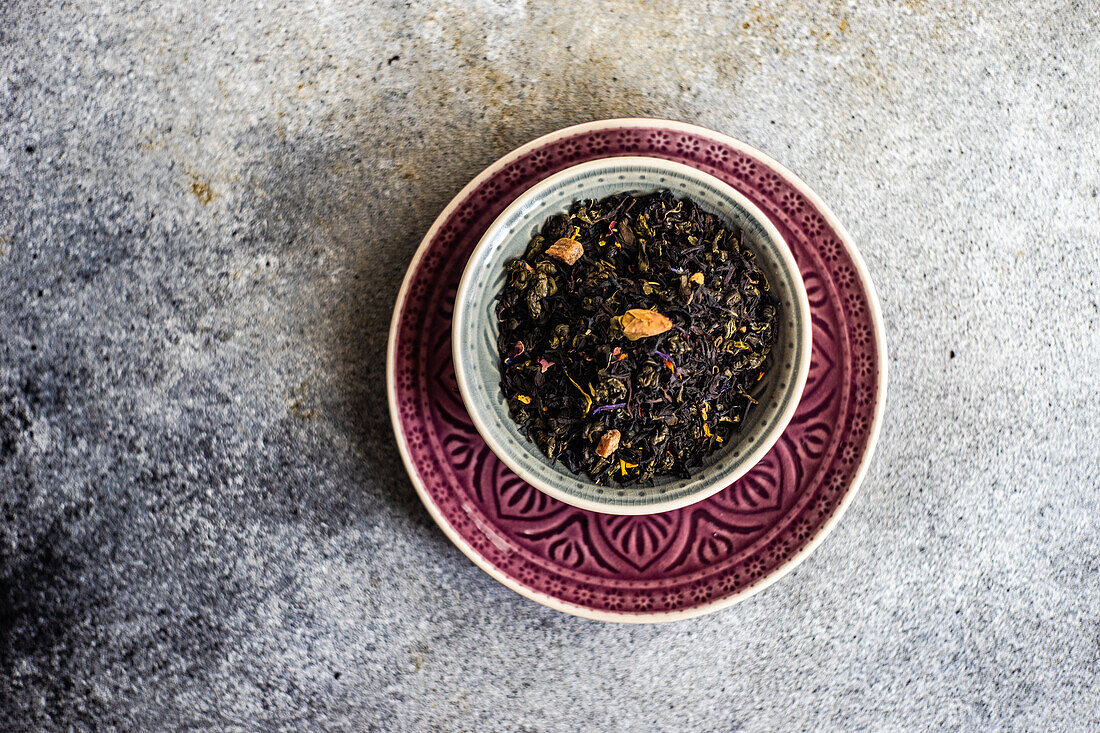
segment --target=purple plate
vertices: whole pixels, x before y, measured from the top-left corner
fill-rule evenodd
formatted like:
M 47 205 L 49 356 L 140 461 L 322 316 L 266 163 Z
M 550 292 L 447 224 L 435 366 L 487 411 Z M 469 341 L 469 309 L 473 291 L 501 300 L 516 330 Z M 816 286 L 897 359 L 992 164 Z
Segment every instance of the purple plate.
M 876 296 L 863 262 L 842 225 L 800 179 L 767 156 L 727 136 L 683 123 L 646 119 L 625 119 L 586 123 L 543 136 L 500 159 L 469 183 L 441 213 L 421 243 L 404 279 L 391 326 L 387 372 L 390 408 L 398 444 L 414 485 L 435 521 L 461 550 L 490 575 L 521 594 L 564 612 L 605 620 L 644 622 L 675 620 L 718 610 L 762 589 L 791 569 L 823 539 L 854 496 L 874 451 L 885 397 L 886 369 L 883 327 Z M 794 418 L 774 448 L 749 473 L 711 498 L 682 509 L 652 515 L 614 516 L 578 509 L 551 498 L 519 479 L 498 460 L 475 430 L 461 400 L 452 368 L 450 330 L 455 292 L 467 258 L 489 225 L 512 200 L 540 179 L 576 163 L 616 155 L 653 156 L 686 163 L 726 181 L 753 201 L 777 226 L 797 260 L 810 302 L 814 340 L 808 381 Z

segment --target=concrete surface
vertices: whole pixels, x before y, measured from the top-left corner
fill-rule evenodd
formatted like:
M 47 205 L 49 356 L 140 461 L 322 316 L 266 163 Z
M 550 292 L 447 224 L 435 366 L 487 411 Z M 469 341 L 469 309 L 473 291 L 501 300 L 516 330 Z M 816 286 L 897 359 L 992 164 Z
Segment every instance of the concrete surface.
M 929 729 L 1095 730 L 1100 724 L 1100 468 L 1100 293 L 1100 16 L 1091 2 L 778 2 L 390 3 L 193 0 L 41 3 L 7 0 L 0 16 L 0 729 L 130 729 L 563 731 Z M 433 217 L 472 175 L 520 142 L 573 122 L 615 116 L 661 116 L 699 123 L 749 141 L 795 169 L 830 203 L 862 247 L 883 299 L 893 377 L 880 449 L 862 492 L 833 536 L 798 570 L 753 600 L 707 618 L 651 628 L 608 625 L 564 616 L 526 601 L 485 576 L 448 543 L 419 505 L 391 438 L 384 392 L 384 338 L 401 275 Z

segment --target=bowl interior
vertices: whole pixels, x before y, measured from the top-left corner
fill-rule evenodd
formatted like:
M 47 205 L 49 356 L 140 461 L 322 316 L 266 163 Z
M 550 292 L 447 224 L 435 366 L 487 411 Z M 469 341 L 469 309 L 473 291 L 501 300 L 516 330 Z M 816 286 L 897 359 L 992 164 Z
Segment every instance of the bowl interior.
M 750 469 L 770 449 L 790 420 L 804 387 L 809 361 L 809 310 L 805 290 L 793 258 L 775 227 L 742 195 L 718 179 L 685 165 L 654 158 L 608 158 L 579 165 L 547 178 L 520 196 L 489 228 L 469 260 L 457 293 L 452 339 L 456 374 L 463 399 L 476 427 L 497 456 L 525 481 L 569 504 L 596 511 L 620 514 L 652 513 L 685 506 L 723 489 Z M 738 437 L 706 458 L 689 479 L 657 476 L 651 484 L 629 487 L 601 486 L 549 459 L 521 433 L 509 412 L 499 386 L 500 366 L 496 343 L 499 327 L 495 312 L 496 299 L 504 283 L 504 262 L 523 254 L 530 240 L 550 215 L 567 211 L 576 199 L 596 199 L 624 191 L 643 193 L 665 188 L 695 200 L 701 207 L 742 230 L 779 304 L 779 327 L 765 376 L 754 395 L 758 400 Z

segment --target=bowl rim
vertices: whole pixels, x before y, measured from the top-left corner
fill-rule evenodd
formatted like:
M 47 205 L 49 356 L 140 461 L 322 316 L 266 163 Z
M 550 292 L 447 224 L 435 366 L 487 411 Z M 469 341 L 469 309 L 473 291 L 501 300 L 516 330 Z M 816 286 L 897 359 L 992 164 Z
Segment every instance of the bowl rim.
M 723 180 L 687 164 L 651 156 L 632 155 L 607 157 L 572 165 L 535 183 L 516 197 L 489 225 L 467 259 L 456 293 L 451 334 L 461 333 L 471 311 L 466 295 L 481 272 L 470 266 L 495 238 L 503 222 L 563 179 L 617 165 L 643 164 L 677 172 L 705 182 L 733 200 L 758 222 L 775 244 L 782 267 L 792 274 L 793 300 L 800 313 L 803 326 L 799 335 L 801 360 L 796 366 L 789 390 L 793 396 L 776 417 L 756 448 L 737 460 L 731 467 L 686 495 L 675 499 L 656 500 L 640 505 L 613 505 L 568 493 L 548 483 L 513 458 L 490 428 L 468 380 L 467 355 L 462 349 L 451 349 L 459 392 L 476 430 L 495 455 L 518 477 L 545 494 L 574 507 L 599 513 L 623 516 L 650 515 L 683 508 L 704 500 L 723 490 L 749 472 L 774 446 L 788 426 L 801 401 L 808 375 L 812 348 L 812 325 L 808 298 L 801 273 L 787 243 L 773 222 L 744 194 Z

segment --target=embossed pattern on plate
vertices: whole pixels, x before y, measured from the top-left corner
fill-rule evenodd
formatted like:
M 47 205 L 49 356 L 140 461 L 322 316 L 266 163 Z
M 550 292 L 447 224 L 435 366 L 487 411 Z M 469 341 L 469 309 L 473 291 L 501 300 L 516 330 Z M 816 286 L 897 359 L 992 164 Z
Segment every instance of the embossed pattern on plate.
M 415 485 L 432 514 L 451 539 L 482 568 L 516 591 L 566 612 L 597 618 L 628 621 L 670 620 L 712 611 L 750 594 L 786 571 L 824 536 L 856 488 L 875 444 L 885 381 L 881 322 L 874 294 L 860 259 L 831 215 L 794 176 L 738 142 L 698 127 L 654 120 L 620 120 L 581 125 L 541 138 L 495 164 L 463 191 L 432 228 L 412 264 L 395 312 L 388 369 L 391 408 L 398 440 Z M 813 345 L 809 377 L 797 413 L 779 441 L 752 471 L 713 497 L 683 509 L 653 515 L 617 516 L 593 513 L 558 502 L 521 481 L 496 458 L 474 430 L 457 391 L 450 354 L 450 321 L 457 284 L 469 253 L 493 219 L 532 182 L 578 162 L 614 155 L 649 155 L 687 163 L 724 180 L 749 197 L 779 228 L 800 267 L 811 306 Z

